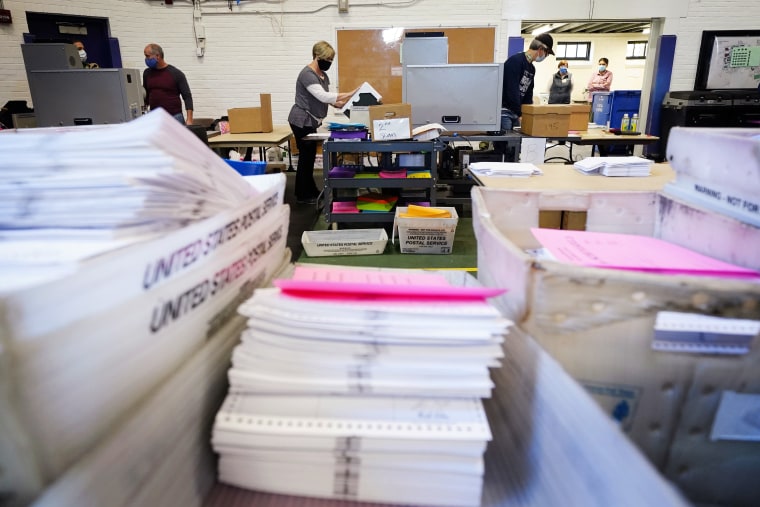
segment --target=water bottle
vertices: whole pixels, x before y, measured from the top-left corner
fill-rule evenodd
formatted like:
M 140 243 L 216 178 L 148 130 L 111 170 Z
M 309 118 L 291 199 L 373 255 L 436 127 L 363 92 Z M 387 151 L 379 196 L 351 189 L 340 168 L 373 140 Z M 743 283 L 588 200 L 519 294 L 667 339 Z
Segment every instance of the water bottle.
M 632 132 L 637 132 L 638 130 L 638 124 L 639 118 L 638 114 L 634 114 L 630 122 L 630 125 L 629 130 Z
M 628 113 L 625 113 L 622 119 L 620 130 L 623 132 L 627 132 L 629 131 L 631 126 L 630 119 Z

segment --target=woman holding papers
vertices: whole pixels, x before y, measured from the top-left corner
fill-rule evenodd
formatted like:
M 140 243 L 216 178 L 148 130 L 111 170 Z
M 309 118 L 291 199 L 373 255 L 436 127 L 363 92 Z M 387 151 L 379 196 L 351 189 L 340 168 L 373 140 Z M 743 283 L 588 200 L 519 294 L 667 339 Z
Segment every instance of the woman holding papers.
M 320 193 L 313 176 L 317 147 L 316 141 L 307 140 L 306 136 L 315 132 L 327 115 L 328 105 L 340 108 L 351 98 L 358 89 L 345 93 L 329 92 L 330 79 L 325 72 L 330 68 L 336 53 L 332 46 L 325 41 L 318 41 L 312 48 L 312 61 L 302 69 L 297 78 L 295 100 L 288 117 L 288 121 L 294 135 L 299 154 L 296 173 L 295 190 L 297 202 L 303 204 L 315 204 Z

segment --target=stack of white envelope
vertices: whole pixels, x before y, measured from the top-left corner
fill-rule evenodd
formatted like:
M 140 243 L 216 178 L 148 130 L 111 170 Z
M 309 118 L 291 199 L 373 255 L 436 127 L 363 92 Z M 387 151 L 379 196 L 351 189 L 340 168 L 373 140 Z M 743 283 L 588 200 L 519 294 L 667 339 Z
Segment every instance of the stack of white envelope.
M 618 177 L 622 176 L 635 177 L 649 176 L 651 173 L 651 167 L 654 161 L 635 156 L 622 156 L 620 157 L 588 157 L 573 164 L 575 168 L 585 174 L 600 174 L 604 176 Z
M 353 299 L 334 299 L 295 295 L 282 288 L 259 289 L 238 311 L 249 318 L 248 327 L 233 354 L 229 394 L 216 419 L 211 443 L 220 455 L 220 481 L 227 483 L 273 493 L 394 503 L 467 506 L 480 504 L 484 468 L 482 456 L 491 434 L 480 399 L 489 397 L 493 386 L 488 369 L 500 365 L 502 339 L 511 323 L 485 300 L 459 301 L 443 297 L 408 300 Z

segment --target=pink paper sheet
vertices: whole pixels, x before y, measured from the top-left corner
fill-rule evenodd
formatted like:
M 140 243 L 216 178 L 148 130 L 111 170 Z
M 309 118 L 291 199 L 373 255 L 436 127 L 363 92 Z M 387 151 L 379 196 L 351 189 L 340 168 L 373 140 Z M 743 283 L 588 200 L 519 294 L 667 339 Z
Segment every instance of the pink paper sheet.
M 532 228 L 531 231 L 538 241 L 559 261 L 582 266 L 630 270 L 668 274 L 683 274 L 725 277 L 760 277 L 760 273 L 754 270 L 724 262 L 698 253 L 683 247 L 652 237 L 634 235 L 565 230 Z
M 502 294 L 506 290 L 483 287 L 462 287 L 450 285 L 444 276 L 436 274 L 418 274 L 399 271 L 385 271 L 321 267 L 297 266 L 292 279 L 279 279 L 272 282 L 285 293 L 320 298 L 332 298 L 338 296 L 346 296 L 391 299 L 423 299 L 428 298 L 458 300 L 484 299 Z
M 360 210 L 356 207 L 356 202 L 352 201 L 345 202 L 343 201 L 336 201 L 332 203 L 332 213 L 360 213 Z

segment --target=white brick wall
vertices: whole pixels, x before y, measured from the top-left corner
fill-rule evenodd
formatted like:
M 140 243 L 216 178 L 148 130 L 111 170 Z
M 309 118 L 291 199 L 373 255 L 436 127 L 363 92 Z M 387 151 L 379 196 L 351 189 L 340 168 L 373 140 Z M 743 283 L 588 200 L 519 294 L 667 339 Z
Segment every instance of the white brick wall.
M 0 32 L 0 70 L 4 77 L 0 83 L 0 103 L 12 99 L 31 100 L 19 48 L 23 32 L 27 31 L 25 11 L 52 12 L 109 17 L 112 36 L 119 39 L 124 67 L 144 68 L 143 49 L 147 42 L 157 42 L 164 48 L 166 60 L 186 73 L 193 93 L 196 117 L 219 117 L 230 107 L 258 105 L 259 93 L 272 93 L 274 123 L 285 123 L 293 99 L 296 77 L 301 68 L 311 60 L 311 46 L 318 40 L 323 39 L 335 44 L 337 27 L 358 28 L 400 26 L 484 26 L 498 22 L 500 9 L 499 0 L 474 0 L 469 2 L 421 0 L 415 3 L 386 1 L 387 7 L 378 7 L 375 0 L 351 0 L 348 14 L 337 14 L 337 0 L 288 0 L 281 3 L 244 0 L 230 12 L 225 1 L 202 1 L 203 20 L 206 30 L 206 52 L 203 58 L 197 58 L 192 25 L 192 3 L 187 0 L 175 0 L 173 6 L 166 6 L 159 0 L 72 0 L 53 4 L 46 0 L 5 0 L 5 7 L 13 12 L 14 24 L 5 32 Z M 334 90 L 337 85 L 337 71 L 330 70 Z M 391 7 L 392 4 L 411 4 L 405 7 Z
M 144 68 L 142 49 L 147 42 L 157 42 L 164 47 L 167 61 L 185 72 L 193 92 L 197 117 L 219 117 L 228 107 L 257 105 L 259 92 L 272 93 L 274 123 L 284 123 L 292 102 L 295 78 L 301 67 L 311 59 L 310 50 L 315 41 L 322 39 L 335 43 L 337 28 L 350 28 L 465 26 L 497 26 L 497 46 L 494 61 L 503 61 L 507 42 L 508 28 L 516 26 L 509 12 L 502 12 L 503 0 L 416 0 L 350 0 L 349 14 L 338 14 L 336 0 L 285 0 L 280 3 L 244 0 L 230 12 L 226 0 L 203 0 L 202 7 L 207 40 L 205 57 L 196 58 L 192 24 L 192 3 L 188 0 L 175 0 L 173 6 L 165 6 L 160 0 L 70 0 L 62 3 L 45 0 L 4 0 L 5 8 L 12 11 L 14 24 L 0 26 L 0 103 L 13 99 L 25 99 L 31 102 L 20 50 L 22 35 L 27 30 L 25 12 L 30 11 L 109 17 L 112 36 L 119 38 L 124 67 Z M 690 0 L 687 18 L 670 20 L 665 26 L 678 26 L 678 39 L 672 89 L 690 89 L 693 85 L 701 31 L 705 29 L 755 28 L 760 17 L 760 1 Z M 538 4 L 521 0 L 528 13 L 540 5 L 543 20 L 553 14 L 552 2 L 563 6 L 566 0 L 547 0 Z M 336 71 L 330 70 L 334 87 L 339 85 Z M 577 13 L 576 19 L 583 19 L 589 13 L 587 9 Z M 642 11 L 637 16 L 646 18 L 648 13 Z
M 671 84 L 671 90 L 693 90 L 701 41 L 702 30 L 723 30 L 760 29 L 760 0 L 691 0 L 687 17 L 679 21 L 678 25 L 676 49 L 673 73 Z

